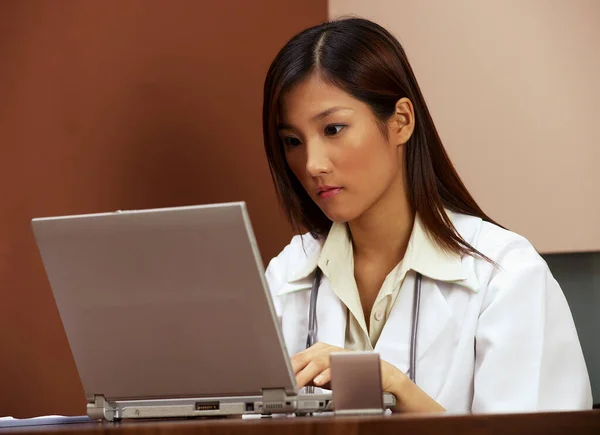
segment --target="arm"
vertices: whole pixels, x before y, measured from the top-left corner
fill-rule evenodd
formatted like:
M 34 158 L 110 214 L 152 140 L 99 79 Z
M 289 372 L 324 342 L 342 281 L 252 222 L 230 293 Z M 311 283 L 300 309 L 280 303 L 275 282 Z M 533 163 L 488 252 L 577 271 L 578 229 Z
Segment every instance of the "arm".
M 383 385 L 385 391 L 392 393 L 396 398 L 397 402 L 396 407 L 392 410 L 395 412 L 442 412 L 447 411 L 441 405 L 423 391 L 402 372 L 387 362 L 382 361 L 382 377 L 384 384 L 388 378 L 389 385 Z
M 529 243 L 524 240 L 509 245 L 498 258 L 501 267 L 494 272 L 488 285 L 486 296 L 479 319 L 476 337 L 476 360 L 474 378 L 473 412 L 532 411 L 590 409 L 592 404 L 591 389 L 585 363 L 575 327 L 567 302 L 558 284 L 552 276 L 546 264 Z

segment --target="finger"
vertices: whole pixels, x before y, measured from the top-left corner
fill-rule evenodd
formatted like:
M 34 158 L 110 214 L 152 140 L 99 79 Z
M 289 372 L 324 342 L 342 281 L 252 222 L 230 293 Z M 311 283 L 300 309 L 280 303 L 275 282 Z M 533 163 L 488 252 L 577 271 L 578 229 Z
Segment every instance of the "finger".
M 310 362 L 305 368 L 296 373 L 296 384 L 298 384 L 298 388 L 301 388 L 307 385 L 312 384 L 312 380 L 321 372 L 313 362 Z
M 401 382 L 405 383 L 406 382 L 412 383 L 412 381 L 407 377 L 405 373 L 400 370 L 393 365 L 381 359 L 381 367 L 382 387 L 383 391 L 388 392 L 392 390 L 394 386 Z
M 325 362 L 327 358 L 319 358 L 314 360 L 313 360 L 303 369 L 296 374 L 296 381 L 299 388 L 301 388 L 305 386 L 313 383 L 313 379 L 330 367 Z
M 307 351 L 302 351 L 292 357 L 291 360 L 292 368 L 294 372 L 294 374 L 296 374 L 303 369 L 310 363 L 311 359 L 307 353 L 305 352 Z
M 319 386 L 320 387 L 330 382 L 331 378 L 331 370 L 329 367 L 314 378 L 313 382 L 315 386 Z
M 292 367 L 296 375 L 300 370 L 304 369 L 309 362 L 317 355 L 330 346 L 322 342 L 317 342 L 312 346 L 298 353 L 291 358 Z

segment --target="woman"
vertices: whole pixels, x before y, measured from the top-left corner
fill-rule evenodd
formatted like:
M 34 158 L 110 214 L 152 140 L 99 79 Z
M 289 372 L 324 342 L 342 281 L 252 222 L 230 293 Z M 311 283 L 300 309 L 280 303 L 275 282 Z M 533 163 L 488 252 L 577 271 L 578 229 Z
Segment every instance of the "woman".
M 267 278 L 299 385 L 325 386 L 330 379 L 329 354 L 334 351 L 375 350 L 382 358 L 382 387 L 397 396 L 397 411 L 523 411 L 591 408 L 591 391 L 587 371 L 569 307 L 560 288 L 545 263 L 526 239 L 499 226 L 480 209 L 461 181 L 445 151 L 402 47 L 390 33 L 371 21 L 353 18 L 329 22 L 303 31 L 287 43 L 275 58 L 265 79 L 263 125 L 266 153 L 279 198 L 293 228 L 309 230 L 304 236 L 297 236 L 267 267 Z M 321 275 L 316 308 L 318 342 L 306 349 L 311 289 L 317 275 Z M 409 365 L 413 304 L 419 286 L 420 294 L 415 367 Z M 416 374 L 415 383 L 407 375 Z

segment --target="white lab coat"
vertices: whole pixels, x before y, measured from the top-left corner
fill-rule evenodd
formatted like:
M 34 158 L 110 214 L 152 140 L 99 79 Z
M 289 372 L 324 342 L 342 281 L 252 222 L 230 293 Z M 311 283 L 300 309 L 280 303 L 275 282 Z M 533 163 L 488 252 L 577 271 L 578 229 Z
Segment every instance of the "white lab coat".
M 500 270 L 482 260 L 467 256 L 457 262 L 466 281 L 461 284 L 438 281 L 423 275 L 417 347 L 417 385 L 450 412 L 513 412 L 590 409 L 592 405 L 591 389 L 586 366 L 570 310 L 563 293 L 544 261 L 525 238 L 474 217 L 452 213 L 451 218 L 460 235 L 474 247 L 499 264 Z M 289 245 L 269 263 L 266 275 L 289 354 L 293 355 L 305 348 L 308 322 L 309 300 L 314 274 L 295 281 L 298 271 L 315 268 L 322 244 L 308 235 L 294 237 Z M 408 367 L 413 289 L 416 274 L 412 270 L 407 275 L 375 348 L 382 358 L 406 373 Z M 328 280 L 324 275 L 319 291 L 317 307 L 318 341 L 344 348 L 347 310 L 332 290 Z

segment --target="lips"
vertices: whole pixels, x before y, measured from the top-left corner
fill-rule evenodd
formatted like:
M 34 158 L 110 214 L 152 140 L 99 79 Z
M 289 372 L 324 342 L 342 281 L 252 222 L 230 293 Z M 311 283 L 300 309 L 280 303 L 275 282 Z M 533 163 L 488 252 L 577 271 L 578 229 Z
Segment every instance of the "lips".
M 332 197 L 336 195 L 340 192 L 341 192 L 342 188 L 337 186 L 321 186 L 317 188 L 317 194 L 320 198 L 325 199 L 331 198 Z

